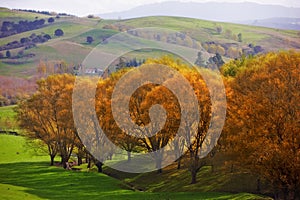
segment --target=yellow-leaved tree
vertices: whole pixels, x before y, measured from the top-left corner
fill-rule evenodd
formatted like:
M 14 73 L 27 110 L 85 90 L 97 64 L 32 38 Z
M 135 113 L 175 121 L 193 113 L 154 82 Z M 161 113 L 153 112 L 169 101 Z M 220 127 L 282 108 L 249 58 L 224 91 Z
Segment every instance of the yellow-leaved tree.
M 237 162 L 242 168 L 256 174 L 261 178 L 265 179 L 273 186 L 275 199 L 297 199 L 300 195 L 300 92 L 300 53 L 292 51 L 289 52 L 270 53 L 244 62 L 245 66 L 241 65 L 234 78 L 228 81 L 227 87 L 228 103 L 228 115 L 224 132 L 226 139 L 228 151 L 232 153 L 238 157 Z
M 55 156 L 60 153 L 61 158 L 61 162 L 65 169 L 67 167 L 66 163 L 67 163 L 76 145 L 80 144 L 80 140 L 78 139 L 74 125 L 72 111 L 72 94 L 74 85 L 75 77 L 67 74 L 62 75 L 53 75 L 41 80 L 37 82 L 38 86 L 37 92 L 28 99 L 19 103 L 17 110 L 21 127 L 27 130 L 27 137 L 34 139 L 38 139 L 42 141 L 47 145 L 50 158 L 51 158 L 51 165 L 53 165 Z

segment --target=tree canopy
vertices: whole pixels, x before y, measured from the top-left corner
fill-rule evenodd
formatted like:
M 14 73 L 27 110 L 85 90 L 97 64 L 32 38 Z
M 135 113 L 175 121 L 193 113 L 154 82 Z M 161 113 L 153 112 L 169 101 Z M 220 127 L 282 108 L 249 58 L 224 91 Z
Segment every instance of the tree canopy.
M 300 194 L 300 134 L 300 67 L 300 53 L 291 51 L 291 52 L 270 53 L 260 57 L 253 59 L 248 62 L 239 63 L 238 68 L 230 68 L 237 70 L 234 74 L 236 77 L 230 80 L 227 85 L 228 107 L 228 115 L 224 133 L 227 138 L 227 143 L 228 151 L 237 155 L 239 166 L 256 174 L 260 177 L 269 181 L 274 188 L 274 194 L 276 198 L 289 199 L 293 199 Z M 225 73 L 229 72 L 226 68 Z

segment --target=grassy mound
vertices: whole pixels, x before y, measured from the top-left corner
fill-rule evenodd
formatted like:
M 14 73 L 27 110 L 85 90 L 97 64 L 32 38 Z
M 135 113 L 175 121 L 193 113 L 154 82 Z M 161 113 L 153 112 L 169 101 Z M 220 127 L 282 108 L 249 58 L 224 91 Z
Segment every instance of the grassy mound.
M 158 192 L 154 193 L 150 192 L 142 192 L 134 191 L 122 182 L 104 174 L 89 172 L 83 172 L 67 171 L 61 168 L 53 167 L 49 166 L 48 156 L 36 156 L 30 146 L 26 145 L 26 141 L 22 136 L 0 135 L 0 199 L 64 199 L 68 198 L 75 199 L 147 199 L 259 199 L 259 196 L 245 193 L 234 194 L 215 192 Z

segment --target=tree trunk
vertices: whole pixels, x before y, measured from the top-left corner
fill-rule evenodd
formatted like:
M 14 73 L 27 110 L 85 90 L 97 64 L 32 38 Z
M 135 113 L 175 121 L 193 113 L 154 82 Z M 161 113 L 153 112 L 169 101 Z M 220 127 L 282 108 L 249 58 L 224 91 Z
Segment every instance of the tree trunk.
M 96 165 L 98 169 L 98 172 L 101 173 L 103 172 L 102 165 L 103 167 L 103 163 L 99 161 L 98 162 L 97 160 Z
M 90 169 L 91 167 L 91 159 L 88 159 L 88 163 L 87 168 Z
M 129 151 L 127 151 L 127 161 L 130 162 L 131 160 L 131 152 Z
M 67 167 L 67 162 L 62 162 L 63 168 L 66 169 Z
M 87 167 L 89 170 L 91 168 L 91 164 L 92 160 L 90 155 L 88 153 L 86 156 L 86 163 L 88 164 Z
M 77 165 L 78 163 L 78 167 L 79 166 L 83 163 L 82 158 L 81 156 L 77 155 L 78 161 Z
M 162 169 L 160 167 L 157 171 L 158 174 L 161 174 L 162 173 Z
M 62 154 L 61 159 L 61 163 L 64 169 L 68 168 L 67 167 L 67 164 L 68 160 L 67 156 L 64 155 L 64 157 Z
M 261 181 L 259 177 L 257 180 L 257 193 L 261 193 Z
M 50 165 L 51 166 L 55 165 L 54 164 L 54 161 L 55 155 L 50 155 L 50 160 L 51 158 Z
M 180 157 L 177 161 L 177 169 L 180 169 L 181 167 L 181 159 Z
M 279 190 L 278 192 L 277 188 L 272 189 L 274 190 L 274 198 L 275 200 L 279 200 Z
M 158 174 L 162 173 L 162 169 L 161 164 L 162 160 L 161 162 L 161 158 L 157 158 L 155 159 L 156 163 L 156 167 L 157 171 Z
M 192 170 L 191 172 L 191 176 L 192 180 L 191 178 L 191 184 L 195 184 L 197 181 L 197 172 L 194 170 Z
M 284 200 L 288 200 L 289 198 L 288 199 L 289 195 L 289 192 L 287 187 L 286 187 L 282 189 L 283 197 Z

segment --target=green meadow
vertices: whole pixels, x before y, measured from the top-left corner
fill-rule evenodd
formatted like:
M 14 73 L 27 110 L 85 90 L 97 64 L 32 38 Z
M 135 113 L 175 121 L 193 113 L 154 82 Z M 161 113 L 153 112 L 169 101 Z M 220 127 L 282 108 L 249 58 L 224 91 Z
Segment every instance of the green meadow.
M 265 199 L 256 195 L 245 193 L 234 194 L 215 192 L 174 192 L 174 190 L 157 192 L 141 191 L 135 190 L 130 187 L 123 181 L 116 179 L 104 174 L 92 171 L 79 171 L 65 170 L 60 167 L 49 166 L 48 156 L 41 151 L 35 151 L 23 136 L 0 135 L 0 199 L 8 199 L 12 200 L 17 199 L 102 199 L 177 199 Z M 182 183 L 178 180 L 172 184 L 180 184 Z M 151 181 L 149 176 L 147 182 Z

